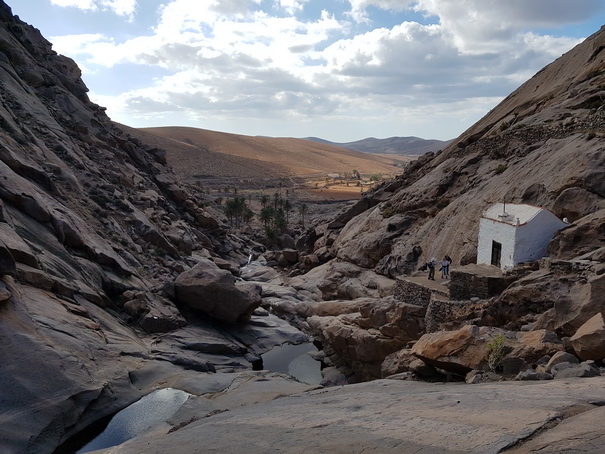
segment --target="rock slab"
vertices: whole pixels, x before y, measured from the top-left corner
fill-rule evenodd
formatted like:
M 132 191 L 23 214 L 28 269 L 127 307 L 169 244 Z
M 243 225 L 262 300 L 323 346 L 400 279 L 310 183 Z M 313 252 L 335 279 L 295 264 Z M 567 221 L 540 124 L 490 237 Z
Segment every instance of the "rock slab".
M 178 276 L 175 282 L 175 292 L 177 301 L 199 310 L 219 320 L 231 323 L 248 320 L 253 312 L 262 303 L 262 290 L 259 285 L 245 282 L 236 282 L 236 278 L 228 271 L 221 269 L 213 262 L 207 259 L 201 259 L 194 267 Z

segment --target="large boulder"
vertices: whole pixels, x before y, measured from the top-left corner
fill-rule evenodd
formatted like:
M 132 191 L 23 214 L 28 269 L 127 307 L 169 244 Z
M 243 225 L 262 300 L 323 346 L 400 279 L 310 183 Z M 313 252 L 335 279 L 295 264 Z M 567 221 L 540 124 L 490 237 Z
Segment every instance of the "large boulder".
M 597 194 L 584 188 L 578 187 L 572 187 L 562 191 L 554 202 L 552 212 L 560 218 L 567 218 L 572 222 L 579 220 L 585 216 L 605 208 L 605 201 Z M 563 234 L 562 242 L 566 242 L 569 237 Z M 562 249 L 565 249 L 564 244 Z
M 382 335 L 389 336 L 407 342 L 418 339 L 425 331 L 424 320 L 427 309 L 423 306 L 405 303 L 391 297 L 369 302 L 360 307 L 360 316 L 359 323 L 360 327 L 370 330 L 375 329 L 379 331 Z
M 381 373 L 382 377 L 386 377 L 404 372 L 409 371 L 411 364 L 418 358 L 412 354 L 410 349 L 402 349 L 387 356 L 381 365 Z
M 553 277 L 558 281 L 559 293 L 551 295 L 555 305 L 545 312 L 537 321 L 536 328 L 542 328 L 557 332 L 561 336 L 571 336 L 586 322 L 598 312 L 605 310 L 605 275 L 582 276 L 567 274 Z M 561 262 L 561 266 L 568 263 L 572 266 L 580 266 L 567 262 Z
M 232 323 L 247 320 L 255 309 L 259 306 L 262 300 L 262 288 L 254 283 L 237 282 L 235 276 L 228 271 L 221 269 L 209 259 L 202 259 L 193 267 L 178 276 L 175 282 L 175 294 L 177 301 L 207 314 L 216 319 Z
M 348 314 L 335 317 L 323 317 L 313 316 L 307 320 L 312 330 L 321 340 L 325 351 L 335 354 L 337 359 L 352 371 L 354 377 L 349 381 L 365 381 L 380 378 L 381 374 L 381 365 L 386 356 L 404 347 L 407 342 L 383 334 L 376 330 L 367 330 L 359 326 L 360 314 Z
M 522 278 L 513 283 L 496 298 L 487 311 L 495 326 L 501 326 L 506 325 L 506 329 L 519 330 L 525 324 L 529 316 L 537 317 L 554 307 L 557 301 L 560 307 L 562 298 L 568 299 L 569 283 L 571 277 L 566 276 L 565 281 L 546 270 L 540 270 Z M 539 327 L 554 330 L 554 326 L 550 323 L 548 327 L 544 326 Z
M 160 296 L 150 293 L 138 292 L 132 300 L 126 302 L 124 305 L 125 311 L 129 307 L 133 307 L 141 311 L 132 315 L 138 315 L 138 324 L 146 333 L 165 333 L 179 328 L 186 325 L 186 321 L 174 304 L 169 300 Z
M 542 330 L 527 332 L 512 332 L 490 327 L 479 327 L 472 324 L 455 331 L 430 333 L 421 337 L 412 348 L 412 353 L 427 363 L 441 369 L 464 376 L 472 370 L 488 368 L 488 358 L 490 354 L 489 342 L 502 334 L 504 341 L 503 358 L 520 358 L 529 364 L 548 354 L 563 350 L 563 346 L 554 333 Z
M 336 259 L 314 268 L 304 275 L 291 279 L 290 285 L 296 289 L 314 296 L 315 300 L 355 299 L 365 297 L 381 298 L 391 294 L 396 281 L 381 275 L 352 263 Z
M 549 256 L 561 259 L 570 259 L 590 252 L 601 247 L 605 238 L 605 233 L 603 229 L 603 225 L 605 216 L 605 208 L 577 220 L 574 224 L 558 233 L 549 244 L 548 249 Z
M 381 366 L 386 357 L 406 346 L 407 343 L 418 338 L 424 331 L 424 316 L 427 308 L 402 302 L 394 298 L 374 299 L 365 298 L 350 302 L 348 307 L 356 307 L 352 303 L 356 301 L 362 302 L 358 307 L 359 312 L 329 316 L 329 310 L 337 307 L 344 302 L 328 302 L 317 304 L 314 312 L 323 316 L 312 315 L 307 320 L 313 332 L 322 340 L 324 347 L 331 351 L 350 368 L 357 380 L 370 380 L 382 377 Z
M 572 345 L 575 351 L 582 360 L 602 360 L 605 356 L 605 320 L 603 312 L 599 312 L 582 325 L 571 338 Z

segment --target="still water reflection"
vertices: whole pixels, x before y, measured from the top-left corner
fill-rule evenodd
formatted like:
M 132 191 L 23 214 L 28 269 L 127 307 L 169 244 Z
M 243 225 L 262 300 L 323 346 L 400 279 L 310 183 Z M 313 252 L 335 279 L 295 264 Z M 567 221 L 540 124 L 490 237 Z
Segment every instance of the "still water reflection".
M 180 407 L 186 400 L 191 395 L 181 390 L 167 388 L 152 392 L 119 412 L 113 417 L 104 431 L 76 452 L 79 454 L 118 445 L 144 432 L 155 424 L 169 419 Z
M 315 360 L 311 357 L 310 353 L 317 350 L 312 342 L 297 345 L 285 344 L 275 347 L 267 353 L 261 355 L 263 363 L 263 368 L 267 370 L 288 374 L 294 377 L 299 381 L 310 384 L 318 384 L 322 381 L 321 368 L 321 363 Z

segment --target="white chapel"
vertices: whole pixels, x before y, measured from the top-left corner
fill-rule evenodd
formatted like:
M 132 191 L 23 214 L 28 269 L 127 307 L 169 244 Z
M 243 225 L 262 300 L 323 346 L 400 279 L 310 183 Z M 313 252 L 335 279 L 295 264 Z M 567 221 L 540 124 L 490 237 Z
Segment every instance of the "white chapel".
M 551 212 L 545 209 L 525 204 L 514 204 L 496 203 L 485 211 L 480 221 L 477 258 L 477 264 L 491 264 L 504 270 L 512 268 L 515 264 L 537 260 L 547 255 L 547 246 L 555 233 L 568 225 Z

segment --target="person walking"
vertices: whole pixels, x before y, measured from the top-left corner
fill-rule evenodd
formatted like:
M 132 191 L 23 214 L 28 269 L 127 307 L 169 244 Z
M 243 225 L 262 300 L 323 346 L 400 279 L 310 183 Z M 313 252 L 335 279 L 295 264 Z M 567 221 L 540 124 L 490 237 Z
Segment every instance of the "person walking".
M 449 277 L 449 268 L 452 261 L 451 257 L 449 255 L 445 255 L 445 256 L 441 263 L 442 278 L 444 278 L 448 279 Z
M 441 279 L 447 278 L 447 269 L 448 263 L 445 258 L 439 262 L 440 267 L 439 269 L 441 272 Z
M 434 275 L 435 277 L 435 272 L 436 260 L 437 259 L 433 258 L 427 263 L 427 267 L 429 271 L 428 279 L 431 280 L 435 280 Z

